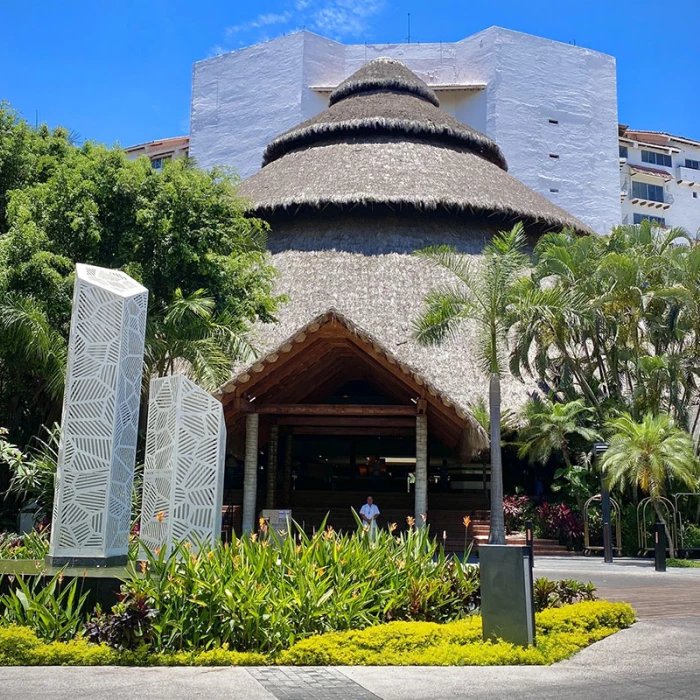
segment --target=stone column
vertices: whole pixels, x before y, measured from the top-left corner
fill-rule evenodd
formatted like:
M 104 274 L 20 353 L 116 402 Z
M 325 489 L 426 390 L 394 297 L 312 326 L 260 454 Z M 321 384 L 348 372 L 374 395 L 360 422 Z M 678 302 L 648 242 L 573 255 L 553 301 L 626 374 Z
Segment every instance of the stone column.
M 422 515 L 427 516 L 428 500 L 427 496 L 428 484 L 428 476 L 427 441 L 428 435 L 427 414 L 418 414 L 416 417 L 416 437 L 415 500 L 414 515 L 417 527 L 421 527 L 425 524 Z
M 126 561 L 131 520 L 131 501 L 138 428 L 148 291 L 123 272 L 78 263 L 76 271 L 65 383 L 61 441 L 59 448 L 51 538 L 47 561 L 50 565 L 99 566 L 117 565 Z
M 287 507 L 291 505 L 292 481 L 292 460 L 293 438 L 293 434 L 290 430 L 285 436 L 284 472 L 284 479 L 283 483 L 284 495 L 284 502 Z
M 243 499 L 242 528 L 243 533 L 252 533 L 255 528 L 257 492 L 258 448 L 258 439 L 259 417 L 258 413 L 248 413 L 246 417 L 245 458 L 244 466 Z
M 276 509 L 276 503 L 277 470 L 278 462 L 279 426 L 275 424 L 270 427 L 270 436 L 268 453 L 266 509 Z

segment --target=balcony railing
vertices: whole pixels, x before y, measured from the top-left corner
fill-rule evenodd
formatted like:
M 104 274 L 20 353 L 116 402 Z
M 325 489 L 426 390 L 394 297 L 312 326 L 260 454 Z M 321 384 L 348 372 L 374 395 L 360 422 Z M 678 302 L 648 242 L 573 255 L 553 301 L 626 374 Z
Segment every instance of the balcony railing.
M 680 184 L 696 185 L 700 185 L 700 170 L 695 169 L 680 165 L 677 167 L 677 179 Z

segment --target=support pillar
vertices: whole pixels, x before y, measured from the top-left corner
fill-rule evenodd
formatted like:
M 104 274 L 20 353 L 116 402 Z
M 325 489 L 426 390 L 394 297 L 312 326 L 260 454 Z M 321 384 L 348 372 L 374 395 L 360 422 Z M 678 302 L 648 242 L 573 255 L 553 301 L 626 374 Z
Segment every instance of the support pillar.
M 268 454 L 267 479 L 266 509 L 276 509 L 276 494 L 277 478 L 278 456 L 279 430 L 279 425 L 273 424 L 270 429 L 270 436 Z
M 250 412 L 246 417 L 245 453 L 244 468 L 243 495 L 242 533 L 252 533 L 255 528 L 257 493 L 258 444 L 259 414 Z
M 418 414 L 416 417 L 416 441 L 415 498 L 414 515 L 417 527 L 422 527 L 425 523 L 422 516 L 427 516 L 428 500 L 427 496 L 428 482 L 428 462 L 427 455 L 428 439 L 427 414 Z
M 284 502 L 286 506 L 291 506 L 292 479 L 292 460 L 293 438 L 293 433 L 289 430 L 285 436 L 284 472 L 283 478 Z

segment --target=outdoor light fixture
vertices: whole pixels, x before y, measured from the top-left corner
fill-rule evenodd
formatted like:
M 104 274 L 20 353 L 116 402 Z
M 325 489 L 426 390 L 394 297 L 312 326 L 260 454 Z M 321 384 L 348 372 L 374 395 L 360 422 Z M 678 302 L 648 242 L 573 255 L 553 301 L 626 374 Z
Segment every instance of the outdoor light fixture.
M 604 559 L 605 563 L 613 563 L 613 555 L 611 529 L 611 520 L 610 497 L 608 489 L 605 482 L 605 474 L 601 468 L 601 499 L 603 526 L 603 543 Z M 608 443 L 600 442 L 593 445 L 593 452 L 598 458 L 602 455 L 609 449 Z

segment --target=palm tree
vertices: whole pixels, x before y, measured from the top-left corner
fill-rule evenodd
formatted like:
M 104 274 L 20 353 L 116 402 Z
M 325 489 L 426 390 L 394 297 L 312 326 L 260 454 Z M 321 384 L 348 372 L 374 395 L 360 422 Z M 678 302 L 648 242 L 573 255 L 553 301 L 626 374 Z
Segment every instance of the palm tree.
M 607 423 L 611 436 L 608 449 L 601 461 L 601 467 L 604 471 L 609 488 L 638 488 L 648 495 L 660 522 L 664 523 L 667 534 L 671 556 L 675 554 L 670 530 L 660 507 L 660 499 L 666 495 L 672 485 L 677 484 L 694 491 L 699 487 L 700 464 L 694 453 L 693 441 L 689 434 L 676 426 L 672 418 L 666 414 L 654 415 L 648 412 L 638 424 L 627 412 Z
M 255 354 L 239 321 L 225 311 L 216 311 L 215 300 L 201 289 L 187 296 L 177 289 L 171 302 L 163 308 L 149 313 L 146 336 L 144 381 L 146 389 L 151 378 L 165 376 L 175 373 L 184 374 L 206 390 L 213 390 L 230 377 L 232 362 L 237 361 L 248 361 L 253 359 Z
M 489 544 L 505 544 L 505 529 L 503 511 L 503 482 L 500 421 L 501 409 L 500 377 L 503 365 L 503 351 L 507 344 L 505 318 L 513 287 L 527 263 L 527 257 L 522 251 L 526 241 L 522 224 L 518 223 L 510 231 L 497 233 L 485 248 L 483 264 L 476 266 L 471 256 L 461 254 L 449 246 L 430 247 L 415 253 L 433 265 L 452 274 L 456 283 L 433 289 L 425 298 L 426 311 L 414 322 L 414 332 L 418 341 L 426 345 L 438 345 L 454 335 L 462 322 L 469 320 L 477 326 L 480 367 L 490 378 L 489 396 L 491 461 L 491 506 Z
M 588 446 L 601 439 L 597 431 L 589 426 L 595 417 L 595 411 L 589 407 L 580 399 L 566 403 L 559 403 L 546 399 L 534 399 L 526 405 L 524 412 L 527 424 L 519 434 L 519 457 L 529 459 L 530 463 L 547 464 L 554 453 L 560 453 L 565 465 L 565 470 L 558 470 L 554 477 L 564 476 L 570 484 L 580 512 L 583 512 L 586 467 L 572 464 L 571 454 L 572 446 L 577 440 Z

